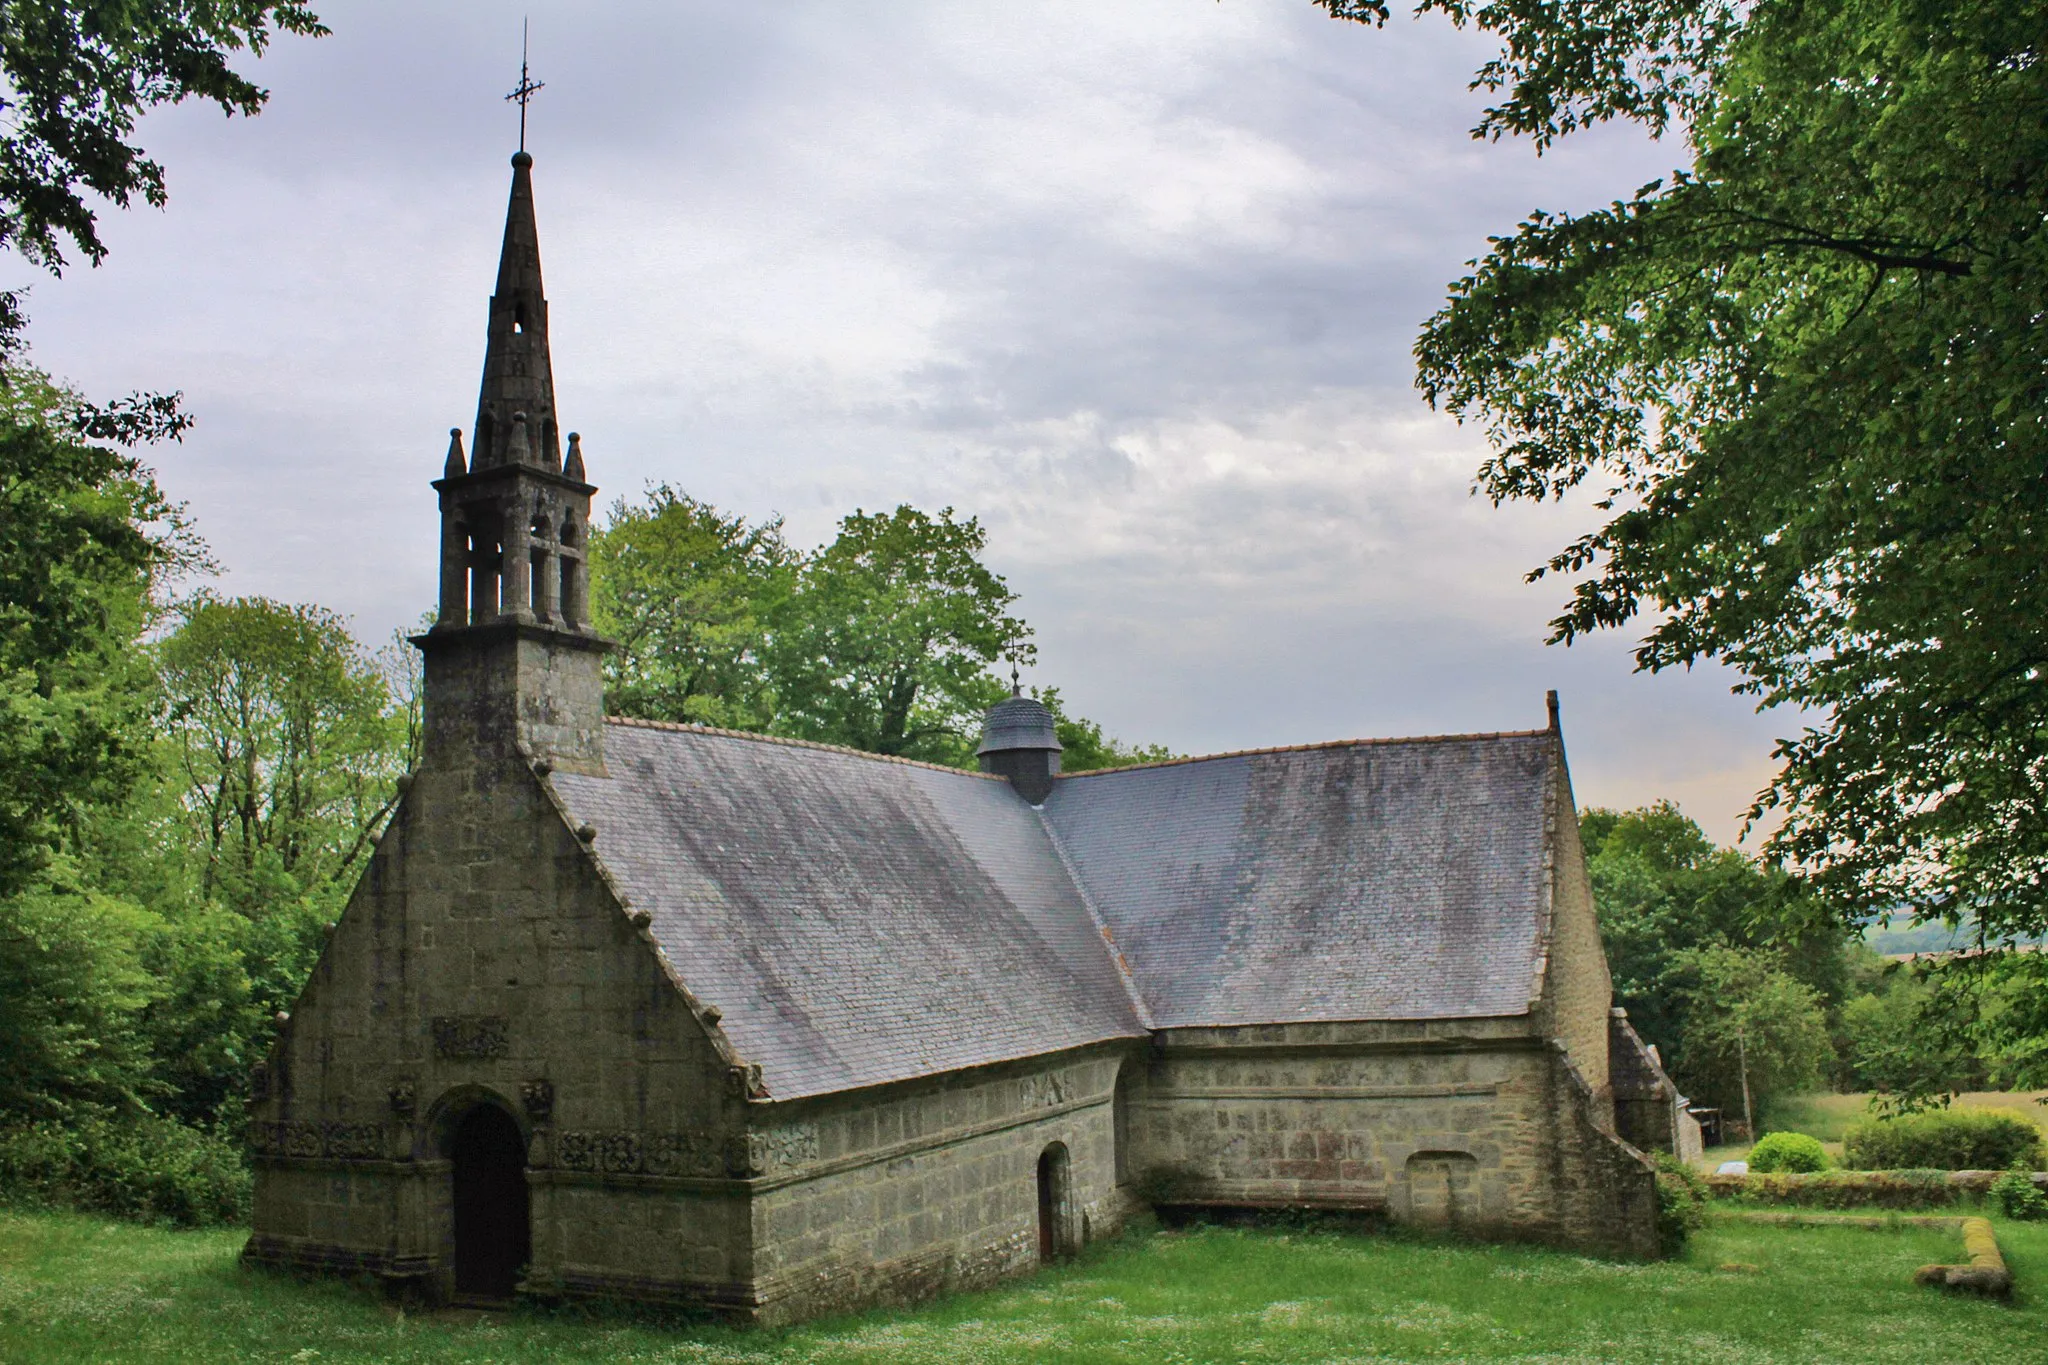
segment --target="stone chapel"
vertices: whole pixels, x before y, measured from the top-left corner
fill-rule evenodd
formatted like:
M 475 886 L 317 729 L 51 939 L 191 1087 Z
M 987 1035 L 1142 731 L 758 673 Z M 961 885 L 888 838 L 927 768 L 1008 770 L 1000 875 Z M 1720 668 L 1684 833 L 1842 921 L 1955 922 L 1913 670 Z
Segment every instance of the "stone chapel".
M 474 429 L 453 432 L 441 475 L 440 614 L 423 636 L 425 752 L 307 986 L 253 1077 L 250 1130 L 257 1176 L 250 1262 L 376 1277 L 427 1300 L 600 1296 L 667 1302 L 766 1323 L 995 1282 L 1113 1233 L 1137 1210 L 1333 1210 L 1641 1256 L 1656 1249 L 1653 1171 L 1643 1152 L 1681 1140 L 1682 1106 L 1651 1052 L 1613 1008 L 1554 703 L 1546 728 L 1518 732 L 1328 743 L 1064 775 L 1049 713 L 1020 695 L 990 712 L 977 773 L 758 735 L 606 717 L 584 556 L 594 492 L 577 435 L 559 431 L 528 154 L 514 169 Z

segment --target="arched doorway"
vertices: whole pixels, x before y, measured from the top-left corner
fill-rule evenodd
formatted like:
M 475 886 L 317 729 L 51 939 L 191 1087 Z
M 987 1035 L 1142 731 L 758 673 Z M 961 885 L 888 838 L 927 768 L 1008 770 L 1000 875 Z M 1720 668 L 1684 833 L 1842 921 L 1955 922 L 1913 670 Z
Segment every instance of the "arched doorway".
M 1037 1191 L 1039 1254 L 1041 1262 L 1049 1262 L 1070 1254 L 1070 1167 L 1068 1151 L 1063 1143 L 1054 1142 L 1043 1151 L 1037 1163 Z
M 456 1293 L 501 1300 L 512 1296 L 520 1271 L 530 1258 L 529 1200 L 525 1174 L 525 1140 L 512 1117 L 494 1104 L 477 1104 L 457 1123 L 452 1142 Z

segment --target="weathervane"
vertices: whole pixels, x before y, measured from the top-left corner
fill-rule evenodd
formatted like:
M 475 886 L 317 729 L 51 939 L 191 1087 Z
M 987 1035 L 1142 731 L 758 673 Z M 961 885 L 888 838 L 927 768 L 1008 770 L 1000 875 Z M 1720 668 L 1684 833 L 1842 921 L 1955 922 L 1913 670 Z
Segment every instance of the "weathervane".
M 527 39 L 528 21 L 522 18 L 522 59 L 520 80 L 514 91 L 505 96 L 506 100 L 517 102 L 520 108 L 520 132 L 519 151 L 525 152 L 526 122 L 527 106 L 535 93 L 544 88 L 544 83 L 530 79 L 527 56 Z

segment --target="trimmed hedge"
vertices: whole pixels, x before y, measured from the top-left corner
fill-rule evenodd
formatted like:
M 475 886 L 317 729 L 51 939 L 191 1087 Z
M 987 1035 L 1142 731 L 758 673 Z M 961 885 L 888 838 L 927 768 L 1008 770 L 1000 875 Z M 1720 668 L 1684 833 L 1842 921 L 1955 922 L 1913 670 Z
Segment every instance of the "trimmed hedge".
M 2043 1158 L 2041 1134 L 2034 1124 L 2017 1114 L 1981 1109 L 1945 1109 L 1871 1120 L 1849 1127 L 1844 1140 L 1844 1164 L 1852 1168 L 1874 1171 L 1914 1169 L 1969 1170 L 2003 1170 L 2019 1165 L 2038 1170 Z
M 1832 1164 L 1825 1149 L 1818 1139 L 1798 1132 L 1772 1132 L 1765 1135 L 1755 1143 L 1747 1157 L 1749 1169 L 1762 1173 L 1811 1173 L 1825 1170 Z
M 46 1123 L 0 1130 L 0 1198 L 13 1203 L 86 1209 L 134 1219 L 192 1226 L 247 1222 L 250 1206 L 252 1179 L 239 1145 L 160 1116 L 141 1116 L 119 1120 L 87 1119 L 68 1126 Z

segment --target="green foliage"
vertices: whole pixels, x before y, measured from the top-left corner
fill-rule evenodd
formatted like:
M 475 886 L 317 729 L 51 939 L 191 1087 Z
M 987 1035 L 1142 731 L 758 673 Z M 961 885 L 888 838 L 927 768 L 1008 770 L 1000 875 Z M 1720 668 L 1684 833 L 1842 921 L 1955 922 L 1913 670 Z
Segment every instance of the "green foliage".
M 1851 1127 L 1844 1138 L 1844 1165 L 1865 1170 L 1889 1170 L 1911 1168 L 2001 1170 L 2018 1163 L 2036 1169 L 2042 1161 L 2042 1140 L 2040 1130 L 2016 1114 L 1980 1109 L 1943 1109 L 1873 1119 Z
M 2048 1219 L 2048 1196 L 2034 1183 L 2032 1167 L 2021 1161 L 2003 1172 L 1989 1187 L 1988 1200 L 2006 1218 L 2023 1221 Z
M 650 490 L 644 505 L 616 502 L 605 527 L 590 539 L 593 624 L 622 647 L 606 661 L 606 704 L 614 714 L 743 730 L 765 729 L 774 717 L 774 698 L 766 650 L 770 620 L 789 591 L 798 558 L 783 541 L 779 518 L 751 526 L 664 484 Z
M 1636 662 L 1650 671 L 1721 659 L 1764 706 L 1792 708 L 1811 722 L 1779 746 L 1782 767 L 1756 809 L 1783 814 L 1769 847 L 1803 872 L 1848 923 L 1899 906 L 1938 919 L 1969 912 L 1989 946 L 2048 930 L 2048 691 L 2041 687 L 2048 592 L 2032 551 L 2048 534 L 2048 390 L 2040 319 L 2048 297 L 2048 2 L 1952 5 L 1916 0 L 1604 0 L 1566 5 L 1423 3 L 1498 34 L 1507 48 L 1479 82 L 1504 93 L 1478 131 L 1555 137 L 1607 117 L 1684 130 L 1691 165 L 1605 208 L 1579 215 L 1532 214 L 1459 281 L 1418 342 L 1419 385 L 1431 401 L 1485 426 L 1495 451 L 1477 478 L 1496 503 L 1588 492 L 1605 520 L 1535 572 L 1581 576 L 1552 633 L 1558 641 L 1646 620 Z M 1336 15 L 1378 22 L 1386 12 L 1373 0 L 1325 0 Z
M 1702 951 L 1732 950 L 1752 956 L 1763 966 L 1805 987 L 1823 1008 L 1840 997 L 1847 985 L 1842 952 L 1845 934 L 1815 910 L 1785 875 L 1732 849 L 1717 848 L 1696 824 L 1669 801 L 1626 812 L 1594 808 L 1581 813 L 1581 831 L 1616 997 L 1645 1041 L 1657 1043 L 1674 1078 L 1696 1096 L 1740 1112 L 1739 1084 L 1729 1087 L 1726 1066 L 1702 1051 L 1692 1028 L 1695 1010 L 1725 1013 L 1722 1001 L 1701 982 Z M 1831 1059 L 1820 1056 L 1816 1064 L 1824 1069 Z
M 1972 1035 L 1957 1025 L 1950 996 L 1933 990 L 1927 972 L 1895 967 L 1875 976 L 1870 992 L 1850 999 L 1842 1007 L 1839 1018 L 1842 1057 L 1849 1082 L 1856 1087 L 1899 1096 L 1919 1096 L 1970 1089 L 1987 1078 Z
M 134 650 L 161 573 L 194 557 L 180 519 L 138 459 L 91 433 L 119 440 L 176 435 L 180 419 L 124 422 L 88 406 L 75 394 L 0 356 L 0 897 L 26 886 L 55 850 L 75 834 L 81 811 L 120 800 L 146 765 L 149 687 L 145 666 Z
M 199 5 L 186 0 L 129 0 L 118 5 L 79 0 L 31 0 L 6 5 L 0 67 L 7 86 L 0 136 L 0 244 L 53 271 L 64 263 L 58 238 L 65 237 L 94 265 L 105 256 L 88 195 L 126 208 L 137 196 L 156 207 L 167 201 L 162 168 L 129 141 L 138 118 L 152 108 L 196 98 L 213 103 L 228 115 L 255 115 L 268 94 L 229 67 L 228 57 L 244 49 L 260 55 L 275 31 L 317 36 L 326 32 L 308 7 L 285 0 L 229 0 Z
M 1678 1256 L 1690 1236 L 1706 1225 L 1708 1188 L 1703 1178 L 1688 1164 L 1667 1153 L 1659 1153 L 1653 1158 L 1656 1166 L 1657 1227 L 1660 1250 L 1665 1257 Z
M 1029 662 L 1029 627 L 1013 614 L 1016 596 L 982 561 L 987 536 L 975 519 L 956 520 L 950 508 L 934 517 L 910 507 L 844 518 L 834 542 L 812 553 L 794 549 L 784 541 L 779 518 L 753 525 L 662 484 L 635 505 L 620 501 L 591 543 L 593 618 L 597 628 L 623 646 L 607 663 L 607 706 L 616 714 L 783 735 L 972 768 L 982 714 L 1008 693 L 992 668 L 998 661 Z M 1055 711 L 1065 770 L 1076 772 L 1172 757 L 1163 747 L 1125 746 L 1092 722 L 1065 714 L 1055 688 L 1037 694 Z
M 1832 1164 L 1820 1140 L 1802 1133 L 1780 1131 L 1765 1134 L 1754 1144 L 1746 1158 L 1751 1170 L 1760 1173 L 1813 1173 L 1825 1170 Z
M 771 647 L 780 703 L 775 732 L 892 755 L 970 767 L 983 713 L 1006 693 L 989 669 L 999 658 L 1030 659 L 1029 628 L 1009 612 L 1016 599 L 1003 580 L 980 562 L 987 535 L 974 517 L 959 522 L 949 507 L 935 518 L 907 505 L 885 514 L 854 513 L 842 520 L 836 540 L 803 562 L 777 620 Z
M 162 1117 L 130 1116 L 117 1120 L 88 1118 L 61 1125 L 49 1122 L 0 1129 L 0 1194 L 10 1203 L 75 1208 L 190 1227 L 246 1222 L 250 1206 L 251 1178 L 238 1144 Z
M 1061 770 L 1069 774 L 1172 760 L 1178 756 L 1164 745 L 1128 745 L 1104 732 L 1097 722 L 1067 715 L 1058 688 L 1033 689 L 1032 694 L 1054 714 L 1056 736 L 1062 745 Z
M 1687 1007 L 1682 1084 L 1740 1114 L 1746 1092 L 1753 1107 L 1764 1105 L 1773 1097 L 1814 1087 L 1831 1056 L 1824 1011 L 1816 993 L 1781 969 L 1769 955 L 1722 947 L 1690 949 L 1676 959 Z
M 64 1118 L 139 1106 L 150 1089 L 151 1062 L 142 1014 L 159 989 L 144 964 L 143 947 L 160 928 L 160 920 L 133 904 L 79 885 L 59 867 L 50 880 L 0 900 L 0 1122 Z
M 312 889 L 339 887 L 356 866 L 396 799 L 395 778 L 410 765 L 385 679 L 336 615 L 321 608 L 253 598 L 224 599 L 203 595 L 181 609 L 178 627 L 158 647 L 165 714 L 163 720 L 192 841 L 203 852 L 202 893 L 255 915 L 258 907 L 305 897 Z M 331 890 L 319 908 L 334 908 Z

